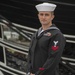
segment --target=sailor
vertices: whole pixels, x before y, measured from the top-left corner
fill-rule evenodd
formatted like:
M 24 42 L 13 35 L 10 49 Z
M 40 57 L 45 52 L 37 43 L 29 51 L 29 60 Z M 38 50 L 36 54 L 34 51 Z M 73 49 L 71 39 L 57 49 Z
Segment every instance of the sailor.
M 35 6 L 38 12 L 38 17 L 41 24 L 41 26 L 35 34 L 33 35 L 29 50 L 28 57 L 28 61 L 27 74 L 32 75 L 59 75 L 59 63 L 64 49 L 66 42 L 66 40 L 59 28 L 58 29 L 54 23 L 52 23 L 52 21 L 54 18 L 54 11 L 57 5 L 56 4 L 48 3 L 44 2 L 44 3 L 39 4 Z

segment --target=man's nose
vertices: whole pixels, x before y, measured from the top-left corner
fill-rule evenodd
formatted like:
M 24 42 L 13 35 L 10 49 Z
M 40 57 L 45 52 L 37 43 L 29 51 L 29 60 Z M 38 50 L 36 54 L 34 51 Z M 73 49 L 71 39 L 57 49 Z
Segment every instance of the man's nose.
M 44 18 L 45 18 L 45 15 L 41 16 Z

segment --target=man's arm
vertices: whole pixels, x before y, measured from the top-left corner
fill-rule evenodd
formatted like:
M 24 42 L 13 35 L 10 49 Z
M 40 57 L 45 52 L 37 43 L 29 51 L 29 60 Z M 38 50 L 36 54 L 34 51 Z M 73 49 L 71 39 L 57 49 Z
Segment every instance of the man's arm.
M 51 41 L 49 45 L 48 58 L 47 60 L 41 68 L 40 67 L 38 71 L 37 71 L 35 75 L 42 75 L 46 72 L 47 72 L 48 69 L 51 73 L 59 63 L 61 58 L 62 53 L 64 49 L 66 41 L 62 34 L 58 34 L 54 36 Z
M 32 40 L 31 40 L 29 49 L 28 53 L 27 64 L 26 71 L 27 75 L 30 75 L 31 67 L 31 49 L 33 42 L 33 37 L 32 35 Z

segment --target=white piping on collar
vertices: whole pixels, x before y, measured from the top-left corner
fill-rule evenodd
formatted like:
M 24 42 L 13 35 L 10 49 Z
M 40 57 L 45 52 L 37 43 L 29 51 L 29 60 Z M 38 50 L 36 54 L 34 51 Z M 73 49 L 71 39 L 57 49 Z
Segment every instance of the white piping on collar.
M 38 32 L 38 36 L 43 32 L 45 31 L 41 29 L 43 28 L 39 28 Z M 50 27 L 46 30 L 53 29 L 55 29 L 60 30 L 56 27 Z

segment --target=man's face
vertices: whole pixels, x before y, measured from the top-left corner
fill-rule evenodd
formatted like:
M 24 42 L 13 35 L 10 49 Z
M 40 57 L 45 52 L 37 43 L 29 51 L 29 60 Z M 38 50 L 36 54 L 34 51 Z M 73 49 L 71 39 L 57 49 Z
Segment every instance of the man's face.
M 52 12 L 44 11 L 40 11 L 38 15 L 38 19 L 39 18 L 41 24 L 43 25 L 47 25 L 51 23 L 54 17 L 53 13 Z

